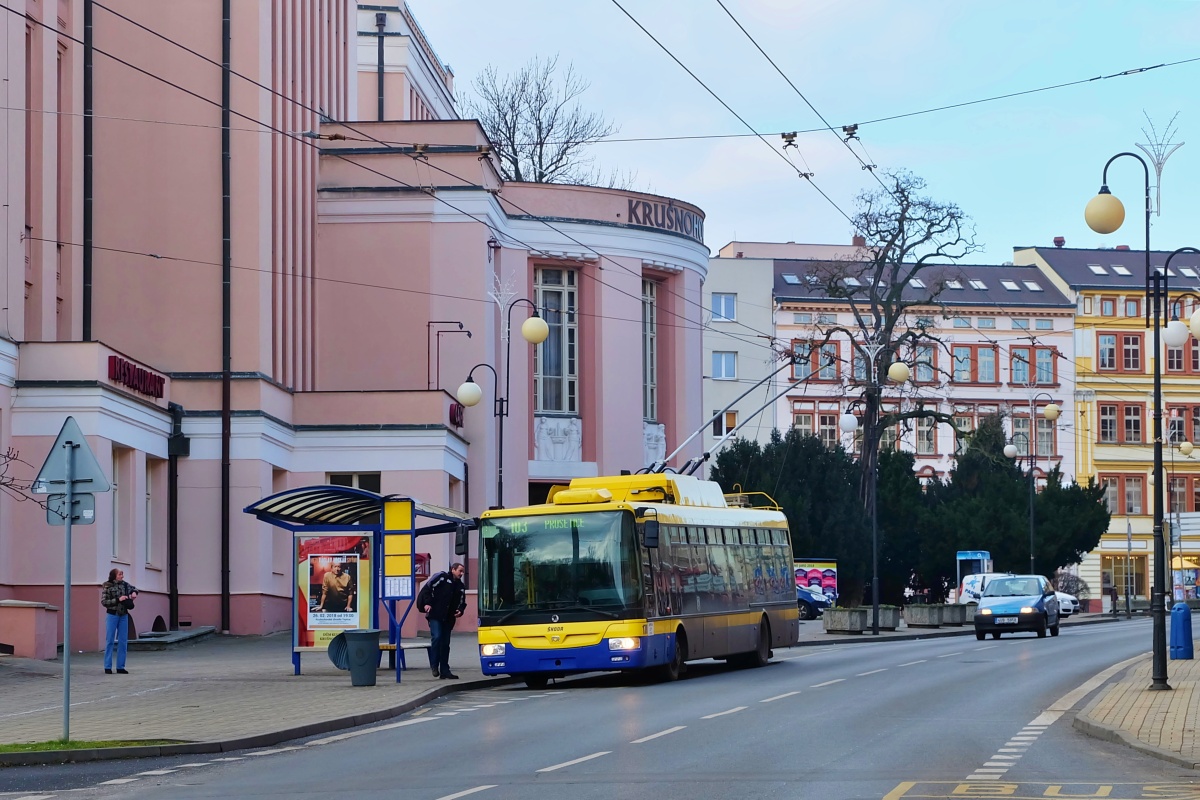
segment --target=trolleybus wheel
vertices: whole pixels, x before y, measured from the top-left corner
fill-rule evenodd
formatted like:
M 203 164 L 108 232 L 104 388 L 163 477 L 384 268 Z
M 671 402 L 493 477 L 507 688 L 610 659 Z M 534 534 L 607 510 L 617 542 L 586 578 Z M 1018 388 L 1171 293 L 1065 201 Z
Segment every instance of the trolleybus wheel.
M 754 667 L 762 667 L 768 664 L 771 656 L 770 643 L 770 628 L 769 621 L 764 617 L 760 622 L 757 647 L 752 653 L 748 654 L 747 665 Z
M 669 682 L 678 680 L 686 669 L 685 664 L 687 649 L 687 640 L 686 635 L 681 628 L 676 634 L 674 651 L 671 660 L 660 668 L 660 677 L 665 681 Z
M 548 684 L 549 678 L 543 675 L 525 675 L 523 681 L 528 688 L 538 690 L 546 688 Z

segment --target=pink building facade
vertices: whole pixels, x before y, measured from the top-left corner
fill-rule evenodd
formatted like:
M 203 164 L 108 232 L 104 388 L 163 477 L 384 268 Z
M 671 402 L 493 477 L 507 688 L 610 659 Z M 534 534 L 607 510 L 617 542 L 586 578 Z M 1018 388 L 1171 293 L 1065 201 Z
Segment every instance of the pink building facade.
M 143 592 L 133 615 L 135 629 L 209 625 L 238 634 L 289 628 L 293 579 L 291 535 L 240 512 L 253 501 L 286 488 L 329 483 L 351 485 L 475 513 L 493 504 L 524 504 L 571 477 L 639 469 L 701 424 L 701 287 L 707 268 L 702 211 L 677 200 L 611 189 L 502 183 L 480 127 L 449 114 L 453 80 L 403 5 L 374 7 L 337 0 L 240 0 L 232 4 L 227 46 L 220 2 L 179 0 L 167 6 L 115 1 L 92 9 L 91 120 L 85 123 L 84 0 L 16 0 L 25 17 L 8 14 L 2 67 L 10 94 L 0 135 L 5 202 L 0 364 L 0 448 L 17 452 L 5 475 L 17 484 L 0 498 L 0 599 L 62 603 L 63 541 L 36 503 L 19 500 L 67 415 L 75 416 L 115 490 L 96 497 L 97 524 L 74 528 L 73 644 L 82 649 L 99 648 L 103 623 L 98 586 L 114 566 Z M 534 348 L 515 333 L 529 312 L 529 298 L 551 325 L 551 339 Z M 453 392 L 477 363 L 498 370 L 474 369 L 485 401 L 464 411 Z M 454 559 L 449 536 L 421 537 L 435 570 Z M 377 13 L 385 33 L 384 81 L 368 54 L 378 41 Z M 496 392 L 507 393 L 508 417 L 492 416 Z M 496 497 L 499 455 L 504 457 L 504 497 Z M 220 66 L 226 46 L 232 71 L 226 83 Z M 377 117 L 381 84 L 386 121 Z M 129 380 L 137 369 L 153 380 Z

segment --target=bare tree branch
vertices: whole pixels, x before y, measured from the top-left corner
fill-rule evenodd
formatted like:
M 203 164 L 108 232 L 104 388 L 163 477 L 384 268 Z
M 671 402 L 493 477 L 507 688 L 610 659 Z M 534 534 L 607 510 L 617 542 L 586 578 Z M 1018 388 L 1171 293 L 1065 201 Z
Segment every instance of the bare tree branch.
M 569 65 L 558 75 L 558 56 L 545 59 L 536 57 L 515 73 L 502 78 L 491 65 L 475 78 L 472 85 L 475 95 L 464 100 L 464 110 L 478 120 L 494 146 L 503 180 L 606 186 L 612 188 L 630 188 L 634 176 L 612 171 L 606 174 L 595 166 L 586 149 L 593 143 L 617 132 L 618 128 L 600 113 L 585 110 L 579 99 L 590 86 Z

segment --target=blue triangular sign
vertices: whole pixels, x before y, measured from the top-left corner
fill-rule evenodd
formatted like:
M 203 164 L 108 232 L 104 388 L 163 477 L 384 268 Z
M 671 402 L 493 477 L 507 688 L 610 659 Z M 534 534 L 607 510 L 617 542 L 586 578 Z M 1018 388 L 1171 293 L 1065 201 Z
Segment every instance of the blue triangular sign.
M 55 442 L 31 487 L 31 492 L 35 494 L 64 493 L 67 474 L 68 458 L 73 458 L 73 491 L 94 493 L 111 491 L 111 486 L 74 418 L 68 415 Z

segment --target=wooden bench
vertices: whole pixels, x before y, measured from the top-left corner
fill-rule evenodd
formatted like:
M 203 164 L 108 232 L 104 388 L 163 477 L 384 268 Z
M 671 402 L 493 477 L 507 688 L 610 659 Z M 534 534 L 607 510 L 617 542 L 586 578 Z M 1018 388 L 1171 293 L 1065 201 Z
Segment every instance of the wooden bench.
M 409 650 L 428 650 L 432 644 L 431 640 L 427 640 L 421 641 L 414 641 L 400 642 L 399 644 L 381 643 L 380 648 L 381 652 L 387 652 L 389 660 L 389 669 L 395 669 L 397 651 L 399 653 L 401 668 L 407 671 L 407 666 L 404 653 Z

